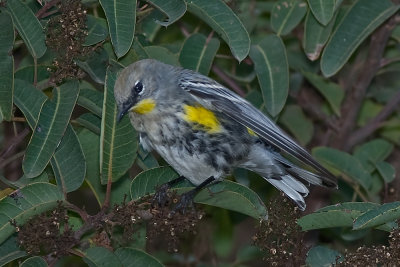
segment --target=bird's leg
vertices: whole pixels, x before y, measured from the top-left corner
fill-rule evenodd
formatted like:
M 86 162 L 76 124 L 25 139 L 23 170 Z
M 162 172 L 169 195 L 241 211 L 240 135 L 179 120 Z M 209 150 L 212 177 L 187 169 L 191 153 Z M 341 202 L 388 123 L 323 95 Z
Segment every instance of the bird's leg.
M 180 211 L 184 214 L 187 207 L 189 206 L 193 206 L 193 200 L 197 193 L 204 188 L 216 180 L 215 179 L 212 175 L 204 181 L 193 189 L 185 193 L 183 193 L 180 197 L 180 199 L 174 208 L 172 212 L 173 213 L 177 212 L 175 211 Z
M 153 197 L 152 205 L 154 208 L 157 204 L 159 206 L 163 206 L 166 204 L 167 198 L 167 193 L 168 189 L 186 179 L 184 176 L 181 176 L 168 182 L 163 184 L 158 188 Z

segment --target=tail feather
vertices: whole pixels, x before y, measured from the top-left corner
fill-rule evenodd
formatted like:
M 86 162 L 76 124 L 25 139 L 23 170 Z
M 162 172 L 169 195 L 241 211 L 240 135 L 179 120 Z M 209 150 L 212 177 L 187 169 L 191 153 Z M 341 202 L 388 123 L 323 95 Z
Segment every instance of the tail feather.
M 304 180 L 311 184 L 316 185 L 323 186 L 323 181 L 319 175 L 313 173 L 303 169 L 296 167 L 289 167 L 291 168 L 287 168 L 286 171 L 296 178 Z
M 307 181 L 307 185 L 311 184 L 335 188 L 337 187 L 336 183 L 325 177 L 300 168 L 285 158 L 277 152 L 266 149 L 262 146 L 254 146 L 250 152 L 248 159 L 239 166 L 250 170 L 256 172 L 278 189 L 284 193 L 297 204 L 300 209 L 304 211 L 306 207 L 304 199 L 309 193 L 308 187 L 302 183 Z
M 306 207 L 305 200 L 304 202 L 304 197 L 308 194 L 308 190 L 304 185 L 297 181 L 296 182 L 301 185 L 300 187 L 296 187 L 293 183 L 291 183 L 294 179 L 295 178 L 288 176 L 290 175 L 286 175 L 281 178 L 283 179 L 278 179 L 268 178 L 264 177 L 265 179 L 278 189 L 284 193 L 291 199 L 295 202 L 300 209 L 300 210 L 304 211 Z M 302 193 L 303 190 L 304 192 L 304 187 L 307 191 L 307 193 Z M 288 182 L 288 181 L 292 179 L 292 181 Z M 289 177 L 291 178 L 286 178 Z

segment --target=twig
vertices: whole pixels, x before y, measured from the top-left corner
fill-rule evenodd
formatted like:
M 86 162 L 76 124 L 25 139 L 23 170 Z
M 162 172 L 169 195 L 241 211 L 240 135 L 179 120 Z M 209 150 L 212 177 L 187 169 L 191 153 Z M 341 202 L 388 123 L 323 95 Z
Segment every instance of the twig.
M 71 210 L 77 212 L 83 220 L 85 222 L 87 222 L 89 217 L 88 213 L 84 210 L 73 204 L 67 201 L 65 201 L 64 204 L 66 208 Z
M 62 1 L 60 0 L 52 0 L 48 2 L 35 14 L 38 19 L 39 19 L 43 18 L 47 11 L 51 8 L 55 6 Z
M 341 130 L 340 132 L 332 143 L 334 147 L 348 151 L 351 147 L 347 146 L 349 135 L 355 126 L 356 120 L 363 101 L 368 87 L 379 69 L 381 59 L 392 30 L 395 25 L 394 15 L 388 22 L 380 27 L 371 37 L 367 59 L 354 86 L 352 86 L 347 94 L 341 109 L 341 114 L 343 114 L 338 124 Z
M 245 93 L 236 82 L 223 72 L 220 68 L 215 65 L 212 66 L 212 71 L 218 76 L 234 91 L 239 95 L 243 97 L 245 96 Z
M 337 125 L 333 122 L 332 118 L 328 117 L 325 113 L 322 112 L 319 104 L 318 97 L 313 91 L 314 90 L 308 90 L 308 88 L 302 88 L 298 94 L 297 99 L 297 103 L 301 106 L 304 111 L 323 124 L 337 133 L 339 132 Z
M 111 193 L 112 181 L 111 177 L 109 177 L 107 184 L 105 199 L 105 200 L 103 204 L 102 209 L 104 211 L 108 209 L 110 204 Z
M 211 31 L 206 40 L 205 45 L 209 45 L 208 44 L 211 40 L 214 34 L 214 31 Z
M 2 162 L 4 159 L 13 148 L 21 142 L 22 142 L 24 138 L 28 135 L 30 131 L 28 127 L 23 130 L 16 136 L 12 138 L 9 142 L 10 142 L 10 145 L 2 150 L 0 153 L 0 164 L 1 166 Z
M 364 202 L 368 202 L 370 201 L 367 196 L 363 195 L 365 194 L 361 192 L 360 185 L 353 180 L 347 176 L 345 175 L 341 175 L 340 177 L 348 184 L 352 186 L 353 189 L 357 194 Z
M 189 31 L 182 22 L 178 22 L 179 28 L 181 32 L 186 39 L 188 37 L 192 34 Z
M 399 62 L 400 61 L 400 57 L 395 57 L 393 58 L 385 58 L 381 59 L 379 67 L 380 68 L 386 67 L 386 66 L 396 62 Z
M 387 104 L 379 113 L 378 115 L 369 122 L 363 127 L 354 132 L 354 133 L 349 139 L 346 146 L 351 148 L 357 144 L 361 142 L 370 135 L 381 126 L 382 122 L 394 112 L 400 103 L 400 91 L 398 91 Z
M 25 151 L 21 151 L 17 153 L 6 159 L 5 159 L 1 162 L 0 163 L 0 169 L 1 169 L 18 158 L 22 157 L 25 153 Z

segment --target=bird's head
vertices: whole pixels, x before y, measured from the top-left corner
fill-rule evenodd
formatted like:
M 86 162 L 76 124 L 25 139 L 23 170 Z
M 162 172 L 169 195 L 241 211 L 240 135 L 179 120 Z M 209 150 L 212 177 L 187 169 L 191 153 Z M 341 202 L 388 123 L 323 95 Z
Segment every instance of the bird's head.
M 146 114 L 152 112 L 157 105 L 158 101 L 162 101 L 163 93 L 164 95 L 162 88 L 166 87 L 168 73 L 172 66 L 167 65 L 152 59 L 144 59 L 136 62 L 130 65 L 123 70 L 118 77 L 114 89 L 114 94 L 118 109 L 118 122 L 122 119 L 124 115 L 132 111 L 138 114 Z

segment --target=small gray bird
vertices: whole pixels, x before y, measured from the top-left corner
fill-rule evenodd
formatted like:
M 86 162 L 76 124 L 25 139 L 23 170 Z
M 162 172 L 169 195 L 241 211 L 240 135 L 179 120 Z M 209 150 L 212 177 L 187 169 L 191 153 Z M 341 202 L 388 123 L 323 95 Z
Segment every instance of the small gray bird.
M 140 134 L 140 143 L 147 151 L 153 149 L 169 163 L 182 177 L 163 186 L 164 191 L 176 182 L 185 178 L 195 185 L 195 189 L 183 195 L 178 205 L 186 206 L 198 191 L 213 182 L 220 181 L 227 176 L 237 167 L 248 169 L 257 173 L 295 202 L 302 211 L 306 206 L 304 198 L 310 192 L 303 182 L 337 189 L 336 179 L 332 174 L 312 158 L 310 154 L 287 135 L 270 119 L 247 101 L 215 81 L 207 77 L 193 71 L 165 64 L 155 60 L 146 59 L 131 64 L 122 71 L 116 82 L 114 92 L 119 113 L 118 117 L 119 121 L 125 114 L 129 114 L 131 123 Z M 280 153 L 296 158 L 298 162 L 313 169 L 313 172 L 303 169 L 285 158 Z

